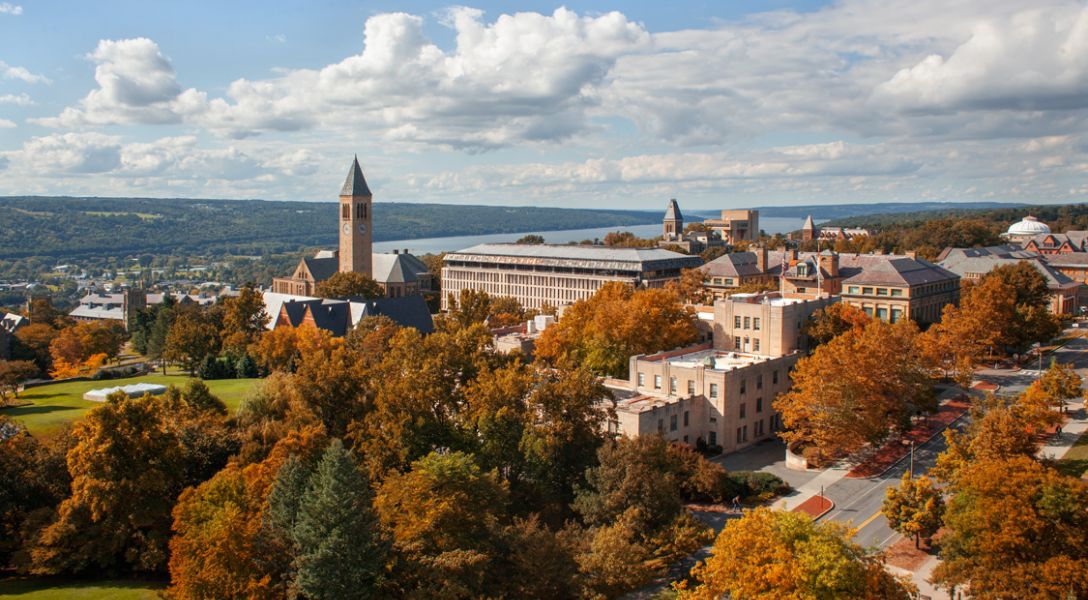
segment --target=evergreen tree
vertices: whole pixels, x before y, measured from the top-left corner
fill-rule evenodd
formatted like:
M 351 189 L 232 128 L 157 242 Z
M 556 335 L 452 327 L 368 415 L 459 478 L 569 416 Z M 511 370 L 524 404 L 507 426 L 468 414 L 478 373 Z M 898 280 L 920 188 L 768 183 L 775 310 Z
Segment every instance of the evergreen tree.
M 255 360 L 247 353 L 241 356 L 234 365 L 235 377 L 240 378 L 256 378 L 258 375 L 258 370 Z
M 313 599 L 368 598 L 377 596 L 388 551 L 386 543 L 381 537 L 377 518 L 372 508 L 372 495 L 368 480 L 349 451 L 344 448 L 340 440 L 334 439 L 318 463 L 306 489 L 299 502 L 292 537 L 296 547 L 295 564 L 296 571 L 295 590 L 304 597 Z
M 209 411 L 225 415 L 227 412 L 226 404 L 220 399 L 212 394 L 206 384 L 201 379 L 192 379 L 187 384 L 182 396 L 186 404 L 190 407 L 200 412 Z

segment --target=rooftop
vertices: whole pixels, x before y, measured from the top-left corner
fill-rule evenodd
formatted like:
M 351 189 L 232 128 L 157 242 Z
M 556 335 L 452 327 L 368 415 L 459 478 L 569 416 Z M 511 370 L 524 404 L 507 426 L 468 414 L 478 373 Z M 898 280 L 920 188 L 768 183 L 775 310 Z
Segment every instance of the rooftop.
M 698 267 L 704 263 L 700 258 L 658 248 L 628 248 L 588 245 L 558 245 L 548 244 L 530 245 L 508 244 L 481 244 L 448 254 L 446 260 L 478 261 L 483 256 L 513 263 L 555 266 L 576 266 L 609 269 L 653 268 L 657 269 Z
M 729 371 L 767 361 L 767 357 L 758 355 L 709 349 L 710 350 L 699 350 L 691 353 L 669 356 L 664 359 L 671 365 L 679 367 L 692 368 L 702 367 L 718 371 Z

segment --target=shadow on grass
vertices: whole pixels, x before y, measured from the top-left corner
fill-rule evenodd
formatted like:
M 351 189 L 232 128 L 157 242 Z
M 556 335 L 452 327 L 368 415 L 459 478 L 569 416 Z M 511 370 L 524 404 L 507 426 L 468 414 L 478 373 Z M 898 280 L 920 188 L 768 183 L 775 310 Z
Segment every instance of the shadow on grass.
M 61 411 L 77 410 L 81 410 L 86 407 L 63 406 L 51 405 L 30 405 L 28 406 L 16 407 L 0 409 L 0 414 L 3 414 L 14 417 L 24 416 L 38 414 L 43 414 Z
M 0 596 L 4 597 L 63 598 L 74 596 L 80 591 L 87 592 L 92 590 L 104 592 L 95 596 L 112 598 L 116 596 L 127 598 L 143 597 L 139 592 L 146 592 L 149 596 L 158 590 L 166 588 L 166 581 L 137 579 L 126 580 L 118 579 L 77 579 L 61 577 L 8 577 L 0 579 Z
M 1068 476 L 1079 478 L 1088 471 L 1088 459 L 1063 459 L 1056 462 L 1053 466 L 1060 472 Z

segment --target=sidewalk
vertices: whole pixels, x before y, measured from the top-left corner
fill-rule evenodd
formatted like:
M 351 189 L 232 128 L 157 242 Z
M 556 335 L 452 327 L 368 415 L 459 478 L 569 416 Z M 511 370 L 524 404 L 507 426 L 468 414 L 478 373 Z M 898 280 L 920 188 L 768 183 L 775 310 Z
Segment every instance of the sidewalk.
M 1059 435 L 1052 435 L 1036 454 L 1040 458 L 1049 458 L 1055 460 L 1063 458 L 1081 435 L 1088 430 L 1088 415 L 1086 415 L 1085 403 L 1083 399 L 1067 402 L 1067 420 L 1063 426 L 1063 433 Z

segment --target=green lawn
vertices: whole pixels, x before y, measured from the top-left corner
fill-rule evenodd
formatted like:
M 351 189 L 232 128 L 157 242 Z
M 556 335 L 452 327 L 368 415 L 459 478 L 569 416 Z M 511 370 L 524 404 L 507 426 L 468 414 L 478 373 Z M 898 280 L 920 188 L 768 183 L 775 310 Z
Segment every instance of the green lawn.
M 76 581 L 53 578 L 32 578 L 12 577 L 0 580 L 0 598 L 13 598 L 23 600 L 154 600 L 159 599 L 158 590 L 163 589 L 164 585 L 158 582 L 114 580 L 90 581 Z
M 99 403 L 83 400 L 82 395 L 89 390 L 138 383 L 184 386 L 188 378 L 185 374 L 171 374 L 167 375 L 155 374 L 131 378 L 100 381 L 85 381 L 51 384 L 28 389 L 19 395 L 19 402 L 30 401 L 29 405 L 0 409 L 0 413 L 23 423 L 33 435 L 46 435 L 66 424 L 80 418 Z M 232 414 L 251 389 L 255 387 L 259 379 L 227 379 L 206 382 L 212 393 L 224 401 Z
M 1074 445 L 1061 460 L 1057 461 L 1056 466 L 1059 470 L 1068 475 L 1076 477 L 1081 477 L 1088 473 L 1088 432 L 1082 433 Z

